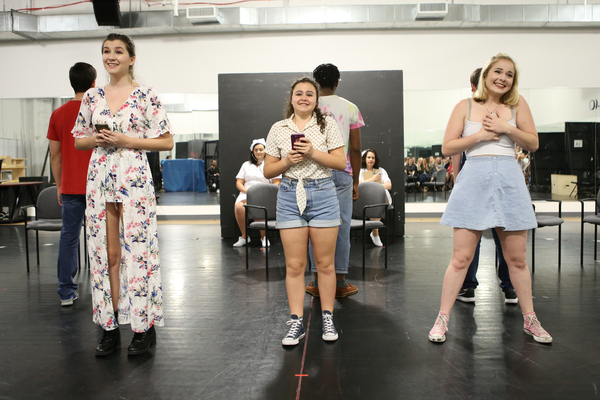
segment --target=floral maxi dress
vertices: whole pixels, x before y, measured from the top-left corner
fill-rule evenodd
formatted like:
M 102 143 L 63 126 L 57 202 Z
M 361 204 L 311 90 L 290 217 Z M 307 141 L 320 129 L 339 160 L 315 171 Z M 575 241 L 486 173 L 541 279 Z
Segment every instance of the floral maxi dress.
M 145 332 L 152 326 L 164 326 L 162 287 L 159 266 L 159 254 L 156 215 L 156 201 L 153 182 L 145 151 L 110 146 L 95 148 L 90 160 L 86 190 L 86 233 L 91 271 L 93 321 L 107 331 L 116 328 L 108 269 L 106 226 L 106 202 L 122 203 L 123 213 L 120 229 L 121 257 L 120 269 L 119 324 L 131 323 L 133 332 Z M 137 86 L 119 110 L 113 116 L 107 104 L 103 88 L 91 88 L 84 96 L 76 123 L 72 132 L 75 138 L 91 137 L 97 133 L 94 126 L 99 123 L 108 124 L 112 131 L 136 138 L 155 138 L 172 131 L 167 115 L 154 90 L 146 86 Z

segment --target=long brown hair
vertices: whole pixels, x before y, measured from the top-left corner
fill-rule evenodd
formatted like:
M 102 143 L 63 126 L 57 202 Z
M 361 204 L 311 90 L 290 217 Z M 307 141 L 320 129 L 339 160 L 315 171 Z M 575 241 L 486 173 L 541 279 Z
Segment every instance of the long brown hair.
M 291 117 L 294 113 L 294 110 L 291 101 L 295 87 L 301 83 L 310 83 L 315 88 L 316 94 L 316 105 L 314 111 L 313 111 L 316 115 L 317 123 L 320 127 L 321 133 L 324 133 L 326 125 L 325 119 L 325 115 L 320 109 L 318 105 L 319 101 L 319 97 L 320 87 L 318 83 L 314 80 L 309 77 L 304 77 L 299 79 L 298 79 L 292 84 L 287 102 L 284 111 L 284 117 L 287 119 Z

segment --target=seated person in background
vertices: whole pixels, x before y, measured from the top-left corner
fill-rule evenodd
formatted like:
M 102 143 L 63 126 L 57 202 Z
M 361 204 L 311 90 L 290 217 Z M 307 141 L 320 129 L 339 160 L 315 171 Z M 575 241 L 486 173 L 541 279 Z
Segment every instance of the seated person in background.
M 448 158 L 448 160 L 445 167 L 447 172 L 446 179 L 445 188 L 444 186 L 443 190 L 451 190 L 454 184 L 454 178 L 453 171 L 454 171 L 452 162 L 452 158 Z
M 242 235 L 233 246 L 236 247 L 242 247 L 251 241 L 247 236 L 245 222 L 245 213 L 246 195 L 248 188 L 259 183 L 273 183 L 278 185 L 281 181 L 281 175 L 271 180 L 264 177 L 264 166 L 265 148 L 266 142 L 264 138 L 253 140 L 249 150 L 251 150 L 249 160 L 244 163 L 240 169 L 236 177 L 236 186 L 240 193 L 236 199 L 235 208 L 235 217 Z M 261 235 L 262 247 L 266 247 L 270 245 L 269 241 L 265 236 L 265 231 L 260 231 Z
M 435 172 L 437 172 L 444 168 L 444 165 L 441 158 L 436 156 L 434 164 L 435 166 Z
M 529 166 L 530 164 L 528 155 L 524 152 L 518 152 L 516 157 L 520 167 L 521 168 L 525 178 L 526 183 L 528 187 L 530 186 L 529 171 Z
M 424 157 L 426 158 L 422 158 L 422 164 L 421 171 L 419 175 L 419 184 L 423 191 L 427 191 L 427 188 L 423 186 L 425 182 L 431 182 L 435 174 L 433 162 L 433 157 L 429 158 Z
M 208 178 L 208 187 L 210 192 L 217 192 L 220 188 L 220 171 L 218 167 L 217 166 L 217 160 L 212 160 L 210 168 L 207 170 Z
M 405 169 L 406 174 L 407 178 L 407 182 L 416 182 L 418 181 L 417 172 L 417 166 L 415 165 L 415 161 L 413 157 L 409 157 Z
M 393 202 L 389 191 L 392 187 L 391 181 L 387 173 L 384 169 L 379 167 L 379 159 L 376 150 L 368 149 L 363 152 L 361 171 L 359 177 L 359 182 L 374 182 L 381 183 L 386 190 L 386 194 L 389 205 Z M 373 229 L 370 236 L 375 246 L 382 247 L 383 245 L 379 236 L 378 229 Z M 375 218 L 371 220 L 380 220 Z

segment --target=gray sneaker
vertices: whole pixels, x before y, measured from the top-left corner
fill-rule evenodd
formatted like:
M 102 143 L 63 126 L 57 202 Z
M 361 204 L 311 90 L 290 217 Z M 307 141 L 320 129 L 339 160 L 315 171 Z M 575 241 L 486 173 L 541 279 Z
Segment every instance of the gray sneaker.
M 78 295 L 77 291 L 75 291 L 72 296 L 71 298 L 64 300 L 61 299 L 61 306 L 65 307 L 66 306 L 72 306 L 77 299 L 78 301 Z
M 323 341 L 336 341 L 338 338 L 338 334 L 333 322 L 333 317 L 330 311 L 322 311 L 322 326 L 323 324 L 322 331 L 323 331 L 322 336 Z

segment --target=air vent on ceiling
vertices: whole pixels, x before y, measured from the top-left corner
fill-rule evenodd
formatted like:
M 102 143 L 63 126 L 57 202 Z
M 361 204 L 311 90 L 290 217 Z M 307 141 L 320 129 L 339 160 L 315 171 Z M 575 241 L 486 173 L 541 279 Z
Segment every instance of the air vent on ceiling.
M 443 19 L 448 13 L 448 4 L 445 2 L 436 2 L 434 3 L 417 3 L 417 8 L 418 6 L 416 19 Z
M 204 7 L 195 7 L 187 8 L 186 12 L 186 16 L 189 21 L 193 24 L 208 23 L 218 23 L 220 18 L 218 10 L 216 6 L 208 6 Z

